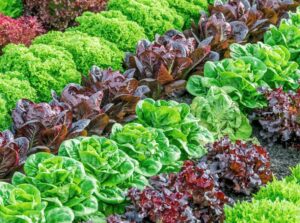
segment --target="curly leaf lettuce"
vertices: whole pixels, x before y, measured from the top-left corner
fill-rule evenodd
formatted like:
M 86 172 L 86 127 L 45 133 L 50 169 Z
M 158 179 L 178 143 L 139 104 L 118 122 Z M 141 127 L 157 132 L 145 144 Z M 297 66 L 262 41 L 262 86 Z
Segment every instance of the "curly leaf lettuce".
M 215 139 L 219 139 L 225 135 L 226 135 L 232 140 L 236 140 L 240 139 L 245 140 L 251 136 L 252 132 L 252 128 L 247 118 L 240 110 L 238 106 L 232 99 L 223 89 L 216 86 L 212 86 L 208 91 L 207 96 L 199 96 L 194 99 L 191 105 L 191 111 L 199 120 L 199 124 L 206 127 L 210 132 L 214 135 Z

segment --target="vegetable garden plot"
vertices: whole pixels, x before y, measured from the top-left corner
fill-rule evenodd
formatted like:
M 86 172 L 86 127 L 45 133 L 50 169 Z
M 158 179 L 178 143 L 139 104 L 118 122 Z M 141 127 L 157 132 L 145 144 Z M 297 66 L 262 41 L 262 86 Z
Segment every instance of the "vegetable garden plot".
M 273 222 L 299 223 L 299 164 L 289 172 L 288 168 L 300 163 L 299 141 L 300 105 L 299 94 L 300 72 L 297 58 L 298 2 L 273 0 L 242 1 L 166 0 L 132 0 L 84 1 L 54 0 L 19 1 L 0 2 L 0 30 L 1 52 L 0 61 L 0 180 L 0 221 L 11 223 L 77 222 L 84 223 L 126 223 L 159 222 L 164 223 L 205 222 Z

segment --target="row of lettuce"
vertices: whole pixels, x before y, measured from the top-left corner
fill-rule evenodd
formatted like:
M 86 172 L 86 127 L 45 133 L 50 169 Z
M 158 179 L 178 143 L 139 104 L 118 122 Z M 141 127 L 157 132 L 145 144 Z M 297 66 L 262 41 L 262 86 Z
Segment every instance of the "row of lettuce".
M 179 4 L 169 3 L 177 7 L 172 9 L 167 0 L 163 0 L 158 2 L 148 1 L 126 1 L 114 0 L 109 2 L 108 7 L 108 11 L 96 14 L 88 12 L 75 19 L 80 25 L 69 29 L 65 32 L 52 31 L 35 39 L 30 47 L 12 44 L 3 49 L 3 54 L 0 58 L 0 72 L 2 73 L 1 84 L 1 113 L 0 118 L 1 122 L 0 126 L 2 130 L 8 127 L 10 123 L 10 112 L 19 98 L 27 98 L 34 101 L 49 101 L 51 89 L 60 93 L 63 88 L 69 83 L 79 83 L 82 74 L 86 74 L 93 65 L 95 65 L 105 68 L 122 69 L 123 58 L 126 51 L 133 51 L 137 42 L 141 39 L 148 38 L 153 39 L 155 33 L 162 33 L 167 30 L 172 28 L 183 29 L 184 21 L 183 16 L 188 22 L 190 14 L 195 18 L 203 5 L 200 1 L 195 3 L 183 1 Z M 43 32 L 42 28 L 36 24 L 34 19 L 21 18 L 16 22 L 11 19 L 3 17 L 2 29 L 7 30 L 8 35 L 4 35 L 4 39 L 7 37 L 13 39 L 12 43 L 18 43 L 18 38 L 23 38 L 27 41 L 20 41 L 28 45 L 32 42 L 26 38 L 32 39 Z M 189 5 L 188 10 L 181 5 Z M 20 22 L 24 26 L 17 26 Z M 132 5 L 129 8 L 127 4 Z

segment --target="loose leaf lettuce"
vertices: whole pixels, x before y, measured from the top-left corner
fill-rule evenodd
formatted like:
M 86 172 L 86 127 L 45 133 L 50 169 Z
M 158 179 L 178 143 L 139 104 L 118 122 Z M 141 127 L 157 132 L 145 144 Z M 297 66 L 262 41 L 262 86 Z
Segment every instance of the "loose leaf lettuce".
M 140 26 L 144 28 L 146 34 L 150 39 L 154 38 L 156 34 L 161 34 L 168 30 L 173 29 L 182 29 L 184 22 L 183 18 L 173 9 L 169 7 L 169 5 L 166 1 L 162 0 L 155 1 L 149 0 L 110 0 L 108 3 L 108 10 L 118 10 L 122 12 L 130 20 L 137 22 Z
M 81 32 L 86 33 L 92 36 L 99 37 L 103 38 L 113 43 L 115 43 L 118 48 L 124 51 L 133 51 L 138 41 L 142 39 L 146 38 L 144 28 L 139 25 L 135 22 L 130 20 L 119 11 L 112 10 L 99 13 L 86 12 L 81 16 L 76 18 L 76 22 L 78 22 L 80 26 L 70 28 L 67 30 L 76 30 Z
M 0 221 L 7 223 L 41 223 L 45 222 L 45 214 L 44 212 L 48 202 L 42 201 L 40 191 L 34 186 L 30 184 L 22 184 L 15 186 L 4 182 L 0 182 Z M 57 223 L 61 221 L 51 221 L 53 223 Z M 71 223 L 71 221 L 67 222 Z
M 74 214 L 76 221 L 88 219 L 90 216 L 98 214 L 98 202 L 94 195 L 97 187 L 95 179 L 87 176 L 82 163 L 79 162 L 71 158 L 56 156 L 46 153 L 37 153 L 28 158 L 24 166 L 24 174 L 17 172 L 13 177 L 12 182 L 14 185 L 18 185 L 28 183 L 36 186 L 41 193 L 42 201 L 46 201 L 48 205 L 45 211 L 53 214 L 60 212 L 55 208 L 60 208 L 64 207 L 72 210 L 63 214 L 64 218 L 69 220 L 65 222 L 71 222 Z
M 232 140 L 247 139 L 251 136 L 252 132 L 252 128 L 247 118 L 240 110 L 238 106 L 225 91 L 218 87 L 212 86 L 208 91 L 207 96 L 199 96 L 194 99 L 191 105 L 191 111 L 199 120 L 199 124 L 205 127 L 214 135 L 215 139 L 218 139 L 226 135 Z
M 96 37 L 92 37 L 87 34 L 78 31 L 56 32 L 53 31 L 39 37 L 34 40 L 33 44 L 44 44 L 46 45 L 60 47 L 72 54 L 77 70 L 84 74 L 88 72 L 92 66 L 96 65 L 102 68 L 107 68 L 111 67 L 115 69 L 121 69 L 122 67 L 123 53 L 118 49 L 116 45 L 104 39 Z
M 204 127 L 198 124 L 199 120 L 194 117 L 190 112 L 190 107 L 186 104 L 180 104 L 174 101 L 167 101 L 161 100 L 155 101 L 151 99 L 146 99 L 139 102 L 136 109 L 137 116 L 140 123 L 146 126 L 162 129 L 164 133 L 172 144 L 177 146 L 181 149 L 182 153 L 181 157 L 183 160 L 187 157 L 194 158 L 198 158 L 202 156 L 206 153 L 206 149 L 204 147 L 206 144 L 213 141 L 213 135 Z
M 265 86 L 265 87 L 269 86 L 262 80 L 267 70 L 266 65 L 261 61 L 253 57 L 241 57 L 238 59 L 225 59 L 221 61 L 217 62 L 207 62 L 204 67 L 204 76 L 195 75 L 189 78 L 187 85 L 187 89 L 189 93 L 195 96 L 205 96 L 210 88 L 213 86 L 217 86 L 222 88 L 231 98 L 244 108 L 254 108 L 258 107 L 260 108 L 266 105 L 265 99 L 261 93 L 257 91 L 259 87 Z
M 5 14 L 3 15 L 9 16 L 14 18 L 19 17 L 22 13 L 23 9 L 22 0 L 2 0 L 0 3 L 0 13 Z
M 131 123 L 124 126 L 117 124 L 112 127 L 111 139 L 115 140 L 119 146 L 121 150 L 122 150 L 131 157 L 138 161 L 139 165 L 136 170 L 140 174 L 148 177 L 156 175 L 160 172 L 165 168 L 172 169 L 173 165 L 176 171 L 176 165 L 179 166 L 178 160 L 180 159 L 181 154 L 180 149 L 173 145 L 170 145 L 168 138 L 166 137 L 161 129 L 146 127 L 140 124 L 135 123 Z
M 249 44 L 243 45 L 237 44 L 233 44 L 229 47 L 231 51 L 230 56 L 237 59 L 241 57 L 248 56 L 253 57 L 260 60 L 267 66 L 267 70 L 262 79 L 272 88 L 277 88 L 281 86 L 286 90 L 297 89 L 299 88 L 300 73 L 298 69 L 299 65 L 295 62 L 290 61 L 290 54 L 287 48 L 283 46 L 271 46 L 258 42 L 260 43 L 254 44 Z
M 48 101 L 51 97 L 50 93 L 52 89 L 60 92 L 66 84 L 72 82 L 77 84 L 80 80 L 80 74 L 77 70 L 71 54 L 66 51 L 62 48 L 55 46 L 51 46 L 40 44 L 36 44 L 28 48 L 22 45 L 15 45 L 11 44 L 3 49 L 4 54 L 0 58 L 0 72 L 5 73 L 13 71 L 20 72 L 25 80 L 26 78 L 37 92 L 38 98 L 41 101 Z

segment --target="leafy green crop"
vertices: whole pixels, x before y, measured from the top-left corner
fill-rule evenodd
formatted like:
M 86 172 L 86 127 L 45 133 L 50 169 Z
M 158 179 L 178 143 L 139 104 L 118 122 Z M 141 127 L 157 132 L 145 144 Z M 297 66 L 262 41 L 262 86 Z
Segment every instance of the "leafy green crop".
M 191 20 L 194 20 L 196 22 L 199 20 L 200 16 L 200 11 L 206 11 L 208 6 L 208 4 L 206 0 L 164 0 L 167 1 L 169 3 L 170 7 L 174 8 L 184 19 L 185 21 L 185 26 L 186 28 L 190 28 L 191 22 Z
M 22 0 L 1 0 L 0 3 L 0 13 L 5 14 L 3 15 L 9 16 L 15 18 L 21 16 L 23 9 Z
M 173 9 L 169 8 L 169 4 L 164 0 L 159 0 L 155 1 L 151 0 L 110 0 L 108 3 L 108 10 L 117 10 L 121 11 L 125 15 L 126 15 L 128 19 L 136 22 L 142 27 L 144 27 L 146 35 L 151 39 L 154 39 L 155 34 L 162 34 L 168 30 L 173 29 L 182 29 L 184 22 L 183 18 Z
M 210 132 L 212 132 L 216 139 L 219 139 L 225 135 L 226 135 L 232 140 L 244 140 L 249 139 L 252 133 L 252 128 L 247 118 L 240 110 L 238 106 L 223 89 L 216 86 L 212 86 L 208 91 L 207 95 L 203 96 L 199 96 L 194 99 L 191 105 L 191 111 L 199 120 L 199 124 L 206 127 Z
M 297 166 L 291 169 L 292 173 L 291 175 L 286 178 L 288 180 L 286 181 L 292 182 L 290 181 L 298 183 L 300 186 L 300 164 L 297 165 Z
M 233 100 L 243 107 L 249 108 L 253 108 L 262 107 L 266 105 L 266 99 L 256 90 L 260 86 L 268 86 L 262 79 L 267 69 L 266 65 L 258 59 L 251 57 L 243 57 L 235 60 L 233 59 L 225 59 L 221 61 L 215 62 L 207 62 L 204 67 L 204 76 L 195 75 L 189 78 L 187 85 L 187 89 L 192 95 L 197 96 L 202 96 L 206 95 L 208 90 L 213 86 L 217 86 L 222 87 L 223 90 L 230 95 Z
M 291 59 L 295 61 L 299 64 L 300 64 L 299 54 L 300 54 L 300 21 L 300 7 L 298 7 L 296 12 L 294 13 L 290 12 L 289 15 L 289 19 L 282 19 L 280 24 L 278 28 L 275 26 L 271 26 L 271 28 L 265 33 L 264 37 L 264 41 L 265 43 L 273 46 L 278 45 L 282 45 L 286 47 L 289 51 L 291 54 Z
M 11 44 L 3 49 L 4 54 L 0 58 L 0 73 L 19 72 L 18 79 L 28 80 L 33 88 L 36 90 L 39 101 L 48 101 L 51 97 L 51 89 L 60 92 L 66 84 L 71 82 L 78 83 L 80 80 L 80 74 L 77 70 L 71 54 L 70 54 L 62 48 L 54 46 L 50 46 L 42 44 L 33 45 L 28 48 L 22 45 L 15 45 Z
M 0 222 L 11 223 L 38 223 L 45 222 L 45 218 L 44 211 L 47 205 L 47 202 L 42 201 L 40 192 L 37 188 L 32 185 L 28 184 L 21 184 L 17 186 L 12 185 L 4 182 L 0 182 Z
M 254 200 L 250 203 L 246 202 L 238 203 L 232 208 L 228 207 L 225 207 L 226 222 L 231 223 L 299 223 L 300 215 L 300 206 L 290 202 L 286 201 L 281 201 L 277 200 L 273 202 L 269 200 Z
M 267 69 L 266 73 L 262 76 L 262 80 L 266 82 L 272 89 L 277 88 L 281 86 L 286 90 L 295 90 L 299 88 L 299 84 L 298 80 L 300 79 L 300 73 L 298 69 L 298 64 L 294 62 L 290 61 L 290 53 L 286 47 L 278 45 L 272 46 L 267 45 L 260 42 L 256 44 L 248 44 L 244 45 L 236 44 L 232 44 L 230 47 L 232 57 L 237 59 L 243 57 L 248 56 L 253 57 L 262 61 L 266 65 Z
M 122 204 L 125 200 L 125 195 L 126 189 L 133 186 L 142 188 L 147 184 L 147 180 L 135 173 L 136 167 L 138 166 L 138 162 L 128 156 L 128 155 L 118 148 L 117 144 L 112 140 L 103 137 L 93 136 L 92 137 L 78 138 L 70 140 L 64 141 L 60 147 L 59 151 L 59 155 L 73 158 L 83 163 L 84 166 L 87 173 L 97 179 L 97 189 L 95 193 L 99 201 L 99 209 L 106 214 L 111 214 L 113 208 L 117 208 L 116 205 L 122 206 Z
M 198 124 L 199 120 L 194 117 L 190 112 L 190 107 L 186 104 L 180 104 L 174 101 L 167 101 L 161 100 L 155 101 L 151 99 L 146 99 L 139 102 L 137 106 L 136 111 L 138 118 L 138 122 L 146 126 L 162 129 L 164 133 L 170 141 L 170 144 L 176 145 L 178 147 L 182 150 L 182 154 L 181 159 L 184 160 L 187 158 L 198 158 L 202 156 L 206 153 L 206 149 L 204 147 L 206 144 L 213 141 L 213 135 L 204 127 Z
M 277 200 L 285 200 L 297 204 L 295 203 L 300 203 L 300 184 L 298 184 L 294 182 L 288 182 L 284 180 L 280 181 L 276 180 L 267 185 L 266 187 L 262 187 L 256 195 L 255 194 L 255 199 L 259 200 L 266 199 L 274 201 Z
M 52 220 L 48 222 L 56 222 L 59 218 L 63 217 L 60 222 L 73 222 L 74 215 L 76 221 L 92 219 L 94 216 L 97 217 L 102 215 L 98 210 L 98 201 L 93 195 L 97 187 L 95 179 L 87 176 L 83 166 L 81 163 L 73 159 L 66 157 L 55 156 L 47 153 L 38 153 L 29 157 L 26 161 L 24 168 L 25 175 L 19 172 L 16 172 L 13 177 L 12 182 L 14 185 L 18 185 L 26 183 L 34 185 L 41 193 L 42 200 L 48 203 L 46 210 L 48 213 L 48 217 Z M 65 208 L 70 211 L 67 212 L 60 213 L 58 208 Z M 59 216 L 55 216 L 57 212 Z
M 139 162 L 136 172 L 146 177 L 150 177 L 156 175 L 160 172 L 171 171 L 179 171 L 181 167 L 182 163 L 177 161 L 180 159 L 181 153 L 179 148 L 173 145 L 170 145 L 168 138 L 164 134 L 162 130 L 149 127 L 144 127 L 143 125 L 135 123 L 131 123 L 124 126 L 119 124 L 115 124 L 112 129 L 111 139 L 115 140 L 119 146 L 120 149 L 122 150 L 132 158 L 133 158 Z
M 137 44 L 139 40 L 146 38 L 143 27 L 139 26 L 136 22 L 130 21 L 119 11 L 111 10 L 95 14 L 91 12 L 86 12 L 81 16 L 76 18 L 76 21 L 80 24 L 77 27 L 69 28 L 69 30 L 77 30 L 88 34 L 92 36 L 99 37 L 103 38 L 111 42 L 116 44 L 118 48 L 124 51 L 134 51 Z
M 61 47 L 67 51 L 72 54 L 74 60 L 77 68 L 81 73 L 86 74 L 90 69 L 94 65 L 98 66 L 102 68 L 107 68 L 111 67 L 114 69 L 121 69 L 121 66 L 123 58 L 123 53 L 112 43 L 100 38 L 96 37 L 92 37 L 84 33 L 78 32 L 59 32 L 50 32 L 35 39 L 33 44 L 43 44 L 53 46 L 57 46 Z
M 0 129 L 4 129 L 8 127 L 11 121 L 11 114 L 10 114 L 12 110 L 16 105 L 17 101 L 22 98 L 26 98 L 32 100 L 36 100 L 36 97 L 37 98 L 35 89 L 31 87 L 29 82 L 26 80 L 18 79 L 18 76 L 21 76 L 21 74 L 16 72 L 10 72 L 12 73 L 0 74 L 0 98 L 4 100 L 6 102 L 5 104 L 5 108 L 6 112 L 3 114 L 5 118 L 3 121 L 0 117 Z

